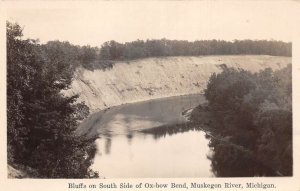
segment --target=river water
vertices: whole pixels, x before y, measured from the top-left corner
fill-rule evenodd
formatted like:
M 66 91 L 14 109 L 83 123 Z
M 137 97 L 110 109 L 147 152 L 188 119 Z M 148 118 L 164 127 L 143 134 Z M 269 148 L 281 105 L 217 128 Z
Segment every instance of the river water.
M 190 95 L 186 96 L 182 96 L 151 100 L 147 101 L 113 107 L 107 110 L 93 114 L 89 119 L 82 123 L 79 129 L 79 133 L 89 136 L 93 136 L 97 135 L 100 137 L 96 140 L 97 150 L 93 165 L 90 168 L 99 172 L 101 176 L 108 178 L 164 178 L 187 177 L 208 177 L 213 176 L 210 166 L 211 162 L 207 157 L 210 152 L 208 145 L 209 140 L 205 138 L 205 133 L 201 131 L 193 131 L 181 132 L 174 134 L 166 134 L 159 136 L 149 133 L 142 132 L 142 130 L 149 129 L 164 125 L 180 124 L 186 122 L 186 119 L 182 116 L 182 112 L 186 110 L 194 107 L 205 101 L 203 95 Z

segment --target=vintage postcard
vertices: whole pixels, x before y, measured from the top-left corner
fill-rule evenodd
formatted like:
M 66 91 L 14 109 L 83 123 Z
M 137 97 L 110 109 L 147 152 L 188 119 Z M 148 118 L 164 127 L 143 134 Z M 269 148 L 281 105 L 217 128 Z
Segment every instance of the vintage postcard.
M 300 31 L 300 1 L 219 1 L 5 1 L 1 2 L 1 123 L 1 181 L 0 190 L 10 191 L 137 190 L 242 190 L 299 191 L 299 121 Z

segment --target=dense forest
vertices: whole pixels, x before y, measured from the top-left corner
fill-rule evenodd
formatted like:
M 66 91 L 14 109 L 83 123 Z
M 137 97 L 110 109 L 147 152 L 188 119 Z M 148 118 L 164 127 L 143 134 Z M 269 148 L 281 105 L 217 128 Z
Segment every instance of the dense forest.
M 76 135 L 75 131 L 80 121 L 88 115 L 89 111 L 87 107 L 82 103 L 75 103 L 77 96 L 69 97 L 65 97 L 59 92 L 69 87 L 75 67 L 73 63 L 79 62 L 69 53 L 74 50 L 65 43 L 49 43 L 46 45 L 39 45 L 36 41 L 28 39 L 22 40 L 22 30 L 19 25 L 8 22 L 6 26 L 7 44 L 7 126 L 8 164 L 15 166 L 17 165 L 17 169 L 24 169 L 32 173 L 31 176 L 35 176 L 41 178 L 74 178 L 97 177 L 98 173 L 93 171 L 89 168 L 96 151 L 94 143 L 94 139 L 88 139 Z M 57 47 L 63 44 L 65 45 L 64 49 Z
M 162 39 L 158 40 L 137 40 L 132 42 L 120 43 L 113 41 L 109 41 L 104 43 L 101 48 L 88 46 L 82 46 L 74 45 L 68 42 L 52 41 L 47 42 L 46 44 L 40 45 L 42 49 L 49 50 L 49 54 L 62 54 L 68 57 L 71 69 L 80 66 L 90 70 L 99 69 L 108 69 L 112 67 L 115 61 L 121 61 L 151 57 L 183 56 L 221 55 L 237 55 L 241 54 L 250 55 L 262 55 L 285 56 L 291 56 L 292 52 L 292 45 L 293 44 L 279 41 L 255 40 L 236 40 L 232 42 L 228 41 L 214 40 L 205 40 L 192 42 L 180 40 L 171 40 Z
M 204 108 L 211 113 L 211 120 L 206 123 L 221 136 L 233 144 L 231 145 L 216 139 L 211 139 L 210 144 L 214 152 L 211 158 L 215 175 L 224 177 L 229 176 L 240 176 L 277 175 L 292 176 L 293 172 L 292 131 L 292 67 L 290 63 L 288 66 L 278 71 L 273 71 L 269 68 L 254 74 L 241 69 L 227 68 L 226 65 L 222 65 L 223 72 L 219 74 L 213 74 L 210 78 L 209 82 L 205 91 L 205 96 L 208 101 L 208 106 Z M 193 121 L 200 120 L 199 115 L 193 114 Z M 255 169 L 258 162 L 261 167 Z
M 59 52 L 67 55 L 72 62 L 72 67 L 76 67 L 81 66 L 89 70 L 100 69 L 108 69 L 112 67 L 115 61 L 123 61 L 135 59 L 140 59 L 150 57 L 184 56 L 222 55 L 238 55 L 242 54 L 249 55 L 262 55 L 285 56 L 291 56 L 292 52 L 292 45 L 293 44 L 279 41 L 255 40 L 236 40 L 232 42 L 228 41 L 214 40 L 205 40 L 192 42 L 180 40 L 170 40 L 162 39 L 158 40 L 137 40 L 132 42 L 120 43 L 113 41 L 109 41 L 104 43 L 101 48 L 88 46 L 81 46 L 73 45 L 68 42 L 50 41 L 43 45 L 40 45 L 45 49 L 55 49 L 56 52 L 50 54 L 58 54 Z
M 218 40 L 204 40 L 191 42 L 182 40 L 172 40 L 162 39 L 160 40 L 137 40 L 132 42 L 120 43 L 113 41 L 105 42 L 102 46 L 100 50 L 100 55 L 101 59 L 106 60 L 126 60 L 144 58 L 148 57 L 177 56 L 190 56 L 213 55 L 238 55 L 242 54 L 253 55 L 262 55 L 285 56 L 291 56 L 291 43 L 287 43 L 279 41 L 254 40 L 236 40 L 232 42 L 228 41 Z

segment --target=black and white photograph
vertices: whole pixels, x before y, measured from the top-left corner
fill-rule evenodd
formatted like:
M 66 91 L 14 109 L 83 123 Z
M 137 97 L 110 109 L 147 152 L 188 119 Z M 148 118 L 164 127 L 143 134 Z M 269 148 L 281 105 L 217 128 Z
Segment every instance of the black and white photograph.
M 209 1 L 156 1 L 138 2 L 98 1 L 76 2 L 70 1 L 65 4 L 45 2 L 27 6 L 8 4 L 5 9 L 5 57 L 5 96 L 5 141 L 5 162 L 7 169 L 7 180 L 22 179 L 112 179 L 126 179 L 205 178 L 216 180 L 220 178 L 257 178 L 246 188 L 277 188 L 259 182 L 260 178 L 293 178 L 295 174 L 295 130 L 293 125 L 294 97 L 294 46 L 293 29 L 295 22 L 290 18 L 294 10 L 294 1 Z M 174 186 L 176 188 L 203 188 L 194 184 Z M 69 184 L 69 188 L 80 188 L 75 184 Z

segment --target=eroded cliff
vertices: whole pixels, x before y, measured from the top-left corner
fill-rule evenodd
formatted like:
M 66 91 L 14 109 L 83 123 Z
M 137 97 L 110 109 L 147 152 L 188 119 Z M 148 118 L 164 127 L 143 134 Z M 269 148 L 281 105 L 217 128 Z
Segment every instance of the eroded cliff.
M 292 61 L 290 57 L 283 57 L 259 55 L 240 55 L 238 56 L 215 56 L 193 57 L 174 57 L 152 58 L 130 61 L 116 62 L 112 69 L 91 71 L 83 68 L 78 68 L 75 74 L 70 90 L 63 93 L 68 96 L 75 94 L 79 94 L 79 101 L 84 101 L 86 105 L 90 108 L 91 112 L 104 109 L 112 106 L 158 98 L 183 95 L 189 94 L 202 93 L 211 74 L 215 72 L 217 73 L 221 71 L 220 65 L 225 64 L 229 67 L 241 68 L 253 72 L 269 67 L 275 70 L 282 68 Z

